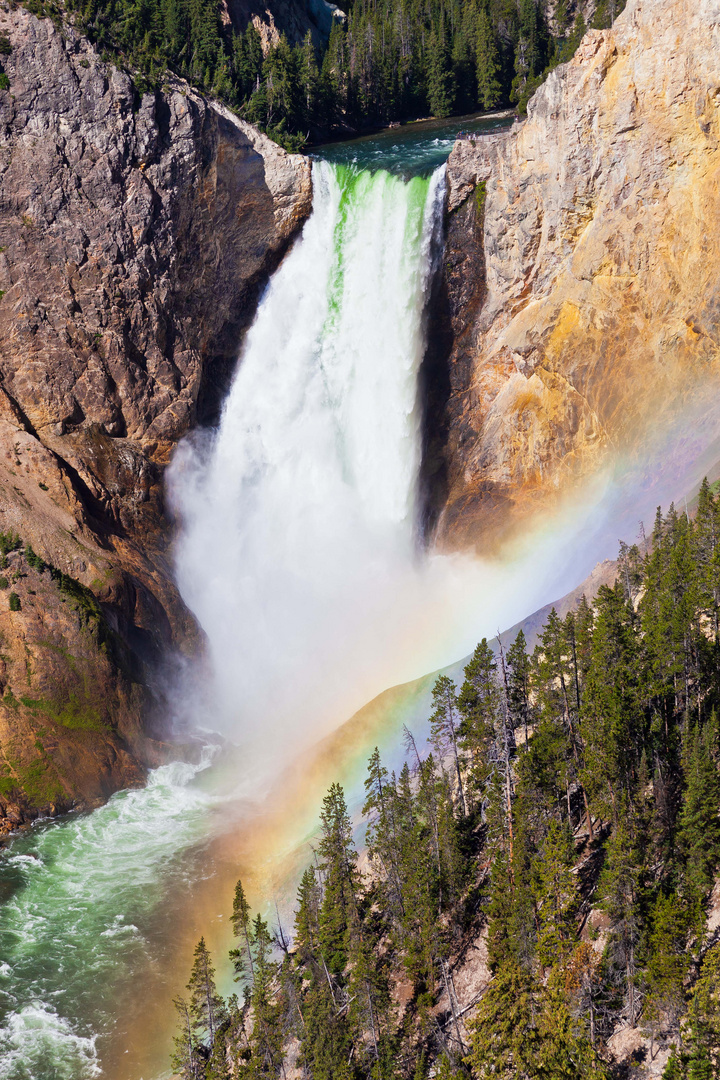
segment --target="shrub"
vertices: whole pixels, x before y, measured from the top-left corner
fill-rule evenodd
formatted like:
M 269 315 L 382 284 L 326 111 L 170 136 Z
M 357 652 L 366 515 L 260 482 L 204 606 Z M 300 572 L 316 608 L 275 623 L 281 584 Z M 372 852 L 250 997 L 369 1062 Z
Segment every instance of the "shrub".
M 0 576 L 0 589 L 7 589 L 9 585 L 8 577 L 4 576 Z
M 25 559 L 29 566 L 42 573 L 46 567 L 45 561 L 35 553 L 31 545 L 27 544 L 25 548 Z
M 12 45 L 9 39 L 5 34 L 0 37 L 0 55 L 9 55 L 12 51 Z
M 19 595 L 15 592 L 11 592 L 9 598 L 9 609 L 14 612 L 21 611 L 21 604 Z
M 12 530 L 5 533 L 0 532 L 0 552 L 5 555 L 21 546 L 20 536 Z
M 9 90 L 10 86 L 9 78 L 5 72 L 0 72 L 0 90 Z
M 475 190 L 475 201 L 478 218 L 483 216 L 486 198 L 486 181 L 481 181 L 477 183 Z

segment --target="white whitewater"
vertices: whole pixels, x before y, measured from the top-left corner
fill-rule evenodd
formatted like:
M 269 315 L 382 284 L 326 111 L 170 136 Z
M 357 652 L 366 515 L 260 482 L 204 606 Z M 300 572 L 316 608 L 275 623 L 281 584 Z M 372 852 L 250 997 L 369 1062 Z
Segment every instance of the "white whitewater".
M 177 855 L 206 837 L 213 800 L 191 781 L 210 764 L 209 753 L 199 765 L 175 763 L 155 769 L 144 789 L 120 792 L 91 814 L 73 815 L 60 823 L 42 825 L 17 838 L 11 847 L 0 852 L 0 879 L 4 901 L 0 907 L 0 1077 L 4 1080 L 89 1080 L 102 1075 L 101 1052 L 118 1027 L 118 997 L 131 993 L 139 971 L 145 993 L 170 999 L 171 993 L 158 975 L 157 911 L 170 917 L 177 900 L 189 887 L 193 876 Z
M 415 486 L 419 462 L 417 375 L 423 352 L 423 313 L 430 281 L 430 253 L 442 219 L 444 166 L 429 180 L 417 178 L 407 183 L 386 173 L 358 173 L 319 163 L 314 166 L 314 209 L 302 236 L 275 275 L 248 336 L 216 437 L 208 442 L 191 438 L 178 451 L 170 475 L 170 490 L 185 525 L 176 558 L 181 592 L 207 634 L 214 700 L 209 703 L 214 722 L 234 733 L 267 735 L 269 725 L 287 740 L 311 723 L 314 731 L 345 718 L 336 708 L 348 705 L 348 683 L 359 705 L 382 686 L 382 674 L 397 682 L 397 637 L 406 638 L 417 574 Z

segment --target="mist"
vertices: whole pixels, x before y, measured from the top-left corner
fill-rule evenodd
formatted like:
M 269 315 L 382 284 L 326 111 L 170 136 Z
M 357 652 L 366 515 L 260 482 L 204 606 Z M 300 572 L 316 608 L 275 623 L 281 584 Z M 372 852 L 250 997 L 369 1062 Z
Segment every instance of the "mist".
M 444 166 L 429 179 L 402 180 L 385 173 L 358 173 L 321 162 L 314 165 L 314 208 L 301 236 L 271 281 L 248 335 L 217 431 L 194 433 L 179 446 L 168 474 L 169 499 L 181 523 L 176 559 L 178 587 L 206 635 L 206 653 L 183 687 L 183 705 L 197 727 L 214 729 L 241 745 L 259 786 L 269 770 L 339 725 L 382 690 L 447 665 L 470 652 L 481 636 L 491 637 L 577 584 L 599 558 L 613 556 L 622 528 L 637 531 L 638 518 L 679 481 L 680 465 L 652 489 L 642 462 L 617 462 L 517 541 L 502 559 L 492 561 L 423 551 L 416 530 L 420 432 L 417 378 L 424 348 L 423 315 L 441 235 L 444 198 Z

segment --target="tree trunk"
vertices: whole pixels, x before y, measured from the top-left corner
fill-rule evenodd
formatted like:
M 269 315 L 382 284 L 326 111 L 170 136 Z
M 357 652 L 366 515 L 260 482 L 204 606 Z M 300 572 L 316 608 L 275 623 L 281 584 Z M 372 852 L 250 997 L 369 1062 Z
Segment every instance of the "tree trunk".
M 456 1006 L 450 985 L 445 961 L 441 959 L 441 967 L 445 988 L 447 993 L 454 1025 L 456 1037 L 462 1053 L 464 1057 L 465 1051 L 465 1047 L 460 1034 L 459 1024 Z

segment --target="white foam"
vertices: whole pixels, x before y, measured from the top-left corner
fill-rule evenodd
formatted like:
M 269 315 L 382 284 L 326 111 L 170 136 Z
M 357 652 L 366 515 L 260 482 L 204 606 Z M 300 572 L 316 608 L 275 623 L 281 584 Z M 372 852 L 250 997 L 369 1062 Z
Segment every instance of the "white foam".
M 44 1080 L 51 1077 L 55 1080 L 89 1080 L 102 1074 L 96 1048 L 96 1038 L 80 1036 L 73 1032 L 69 1023 L 40 1001 L 27 1005 L 18 1012 L 11 1013 L 0 1030 L 0 1076 L 5 1080 Z
M 184 868 L 177 863 L 177 855 L 209 831 L 207 815 L 214 799 L 190 782 L 207 766 L 209 751 L 198 764 L 172 763 L 151 772 L 146 788 L 119 792 L 96 811 L 39 827 L 13 841 L 12 846 L 0 854 L 0 864 L 22 869 L 20 884 L 0 908 L 0 936 L 5 962 L 0 969 L 3 980 L 2 1006 L 10 1011 L 0 1031 L 0 1077 L 4 1080 L 85 1080 L 101 1074 L 96 1044 L 99 1037 L 111 1033 L 114 1023 L 110 1002 L 116 987 L 157 959 L 141 928 L 183 878 Z M 29 845 L 39 859 L 24 853 L 21 845 Z

